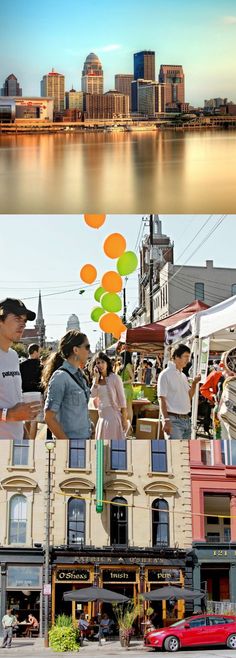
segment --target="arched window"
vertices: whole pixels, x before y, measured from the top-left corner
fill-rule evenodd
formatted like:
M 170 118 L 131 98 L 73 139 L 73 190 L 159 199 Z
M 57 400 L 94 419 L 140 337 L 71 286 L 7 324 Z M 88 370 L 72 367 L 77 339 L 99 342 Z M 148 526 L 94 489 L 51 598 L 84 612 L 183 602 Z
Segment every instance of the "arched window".
M 162 499 L 155 499 L 152 504 L 152 543 L 153 547 L 162 545 L 169 546 L 169 507 L 167 501 Z
M 74 544 L 85 544 L 85 502 L 86 501 L 74 498 L 70 498 L 68 502 L 68 523 L 67 542 L 69 545 Z
M 21 495 L 16 495 L 11 498 L 10 502 L 9 515 L 9 544 L 26 544 L 27 524 L 27 500 L 25 496 Z
M 127 502 L 125 498 L 119 497 L 115 497 L 112 501 L 115 505 L 110 505 L 110 539 L 111 545 L 128 545 L 128 513 Z

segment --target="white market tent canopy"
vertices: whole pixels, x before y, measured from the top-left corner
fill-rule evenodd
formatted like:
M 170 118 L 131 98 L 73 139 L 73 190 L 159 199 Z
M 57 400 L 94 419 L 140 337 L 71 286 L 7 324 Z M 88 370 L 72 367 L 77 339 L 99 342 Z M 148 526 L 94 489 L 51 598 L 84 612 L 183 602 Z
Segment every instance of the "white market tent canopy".
M 206 310 L 195 315 L 195 335 L 199 335 L 199 339 L 210 337 L 210 345 L 212 350 L 217 351 L 224 351 L 233 347 L 236 342 L 236 295 Z

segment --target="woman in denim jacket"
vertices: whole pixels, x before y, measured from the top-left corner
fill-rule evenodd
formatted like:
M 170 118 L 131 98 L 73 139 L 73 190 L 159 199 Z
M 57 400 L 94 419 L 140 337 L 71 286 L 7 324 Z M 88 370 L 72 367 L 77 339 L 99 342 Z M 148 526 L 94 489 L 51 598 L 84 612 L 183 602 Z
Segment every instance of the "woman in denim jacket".
M 82 369 L 86 364 L 90 351 L 90 347 L 86 335 L 72 329 L 61 339 L 58 351 L 51 356 L 45 365 L 42 378 L 42 382 L 43 386 L 46 391 L 45 414 L 45 419 L 47 424 L 53 435 L 57 439 L 86 439 L 90 438 L 91 428 L 88 410 L 88 405 L 90 394 L 90 390 Z

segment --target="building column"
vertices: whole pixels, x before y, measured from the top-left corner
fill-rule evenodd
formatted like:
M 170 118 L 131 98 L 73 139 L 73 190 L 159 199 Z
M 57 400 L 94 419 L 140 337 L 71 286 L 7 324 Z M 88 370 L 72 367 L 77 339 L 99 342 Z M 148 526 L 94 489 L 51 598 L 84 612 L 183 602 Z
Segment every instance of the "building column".
M 213 443 L 214 464 L 214 466 L 221 466 L 223 465 L 222 460 L 221 441 L 219 440 L 214 440 Z
M 236 602 L 236 563 L 234 562 L 230 564 L 229 578 L 230 592 L 230 598 L 231 602 Z
M 200 590 L 201 588 L 201 564 L 198 563 L 194 565 L 193 574 L 193 589 Z M 194 612 L 197 613 L 201 613 L 202 611 L 201 602 L 201 598 L 199 598 L 194 599 Z
M 232 495 L 230 501 L 230 513 L 231 519 L 230 518 L 231 537 L 231 542 L 232 542 L 236 543 L 236 495 Z

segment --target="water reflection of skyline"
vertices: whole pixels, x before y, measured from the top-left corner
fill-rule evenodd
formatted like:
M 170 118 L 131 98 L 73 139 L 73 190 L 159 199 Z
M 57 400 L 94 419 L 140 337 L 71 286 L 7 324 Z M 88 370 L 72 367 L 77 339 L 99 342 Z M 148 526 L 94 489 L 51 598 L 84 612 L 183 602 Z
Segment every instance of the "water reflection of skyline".
M 236 132 L 208 131 L 199 133 L 175 133 L 171 132 L 130 134 L 116 133 L 112 134 L 60 135 L 34 135 L 2 136 L 0 140 L 1 213 L 81 213 L 86 212 L 137 213 L 147 212 L 180 213 L 234 212 L 236 204 L 236 191 L 234 167 L 236 152 Z

